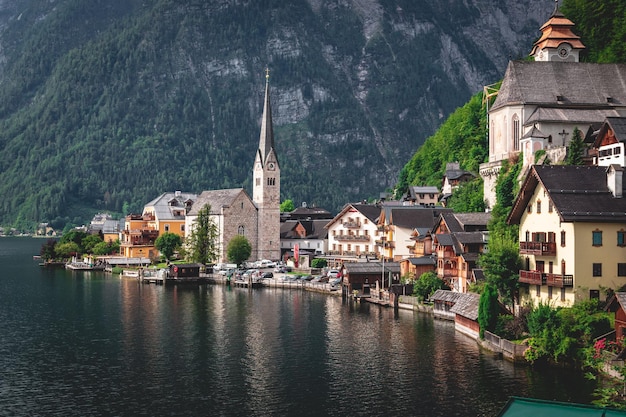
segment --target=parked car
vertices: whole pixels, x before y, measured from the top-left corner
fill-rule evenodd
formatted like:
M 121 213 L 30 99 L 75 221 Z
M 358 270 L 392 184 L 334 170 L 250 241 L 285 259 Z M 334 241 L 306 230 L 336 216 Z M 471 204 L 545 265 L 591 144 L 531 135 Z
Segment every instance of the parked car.
M 337 278 L 339 274 L 339 270 L 335 269 L 330 269 L 327 274 L 327 277 L 332 278 Z
M 329 281 L 331 289 L 332 288 L 336 288 L 341 285 L 342 279 L 343 278 L 336 278 L 330 281 Z
M 274 272 L 279 273 L 285 273 L 287 272 L 287 268 L 284 266 L 277 266 L 274 268 Z
M 259 260 L 258 268 L 272 268 L 276 267 L 276 263 L 270 260 L 261 260 L 260 262 Z
M 274 276 L 272 272 L 263 272 L 261 276 L 261 278 L 265 278 L 263 279 L 269 278 L 273 278 L 273 276 Z

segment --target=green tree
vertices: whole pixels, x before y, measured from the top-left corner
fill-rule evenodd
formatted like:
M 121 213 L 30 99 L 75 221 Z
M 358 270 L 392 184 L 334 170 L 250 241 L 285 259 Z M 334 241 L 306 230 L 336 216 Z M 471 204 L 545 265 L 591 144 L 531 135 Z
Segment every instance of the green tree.
M 445 282 L 438 277 L 434 272 L 426 272 L 419 277 L 414 284 L 413 289 L 413 295 L 417 297 L 421 301 L 427 300 L 436 290 L 441 289 L 449 289 Z
M 55 259 L 57 255 L 55 249 L 55 247 L 57 244 L 56 240 L 52 239 L 48 239 L 42 246 L 40 251 L 40 255 L 43 260 L 45 261 L 49 261 Z
M 282 213 L 286 213 L 291 212 L 295 210 L 295 206 L 292 200 L 291 199 L 287 199 L 280 204 L 280 212 Z
M 235 264 L 240 265 L 245 261 L 249 259 L 252 249 L 251 245 L 245 237 L 241 235 L 237 235 L 230 240 L 227 247 L 227 257 L 229 261 Z
M 72 229 L 68 231 L 63 233 L 62 237 L 60 238 L 59 243 L 64 243 L 73 242 L 82 247 L 82 243 L 83 239 L 89 235 L 87 233 L 81 230 L 77 229 Z
M 219 234 L 217 226 L 210 216 L 211 206 L 207 204 L 199 210 L 198 215 L 192 227 L 192 232 L 188 237 L 185 245 L 187 254 L 194 262 L 205 264 L 215 261 L 218 257 L 217 245 Z
M 81 242 L 81 247 L 83 251 L 83 253 L 89 253 L 89 254 L 93 253 L 93 248 L 98 244 L 103 242 L 99 235 L 91 234 L 84 237 Z
M 448 200 L 447 207 L 451 208 L 456 212 L 485 212 L 485 204 L 483 190 L 483 181 L 480 177 L 471 181 L 461 184 L 458 189 L 456 189 Z
M 480 327 L 479 335 L 481 339 L 484 339 L 484 330 L 492 331 L 496 328 L 498 320 L 499 309 L 498 296 L 498 290 L 492 285 L 488 284 L 484 286 L 484 290 L 480 297 L 479 303 L 478 320 Z
M 479 259 L 479 264 L 483 270 L 488 284 L 496 288 L 502 298 L 504 304 L 513 306 L 518 286 L 519 271 L 523 265 L 520 257 L 518 244 L 505 235 L 490 236 L 488 247 L 488 251 L 482 254 Z
M 114 242 L 101 242 L 97 244 L 93 247 L 92 253 L 95 255 L 108 255 L 112 254 L 119 253 L 120 244 L 118 239 Z
M 79 245 L 72 241 L 64 243 L 58 243 L 55 247 L 55 251 L 58 257 L 63 259 L 67 259 L 72 256 L 76 256 L 81 254 L 81 249 Z
M 175 251 L 180 247 L 182 243 L 182 239 L 179 235 L 174 233 L 166 232 L 161 235 L 156 239 L 155 243 L 155 247 L 164 255 L 167 260 L 171 259 Z
M 311 267 L 314 268 L 325 268 L 327 265 L 327 260 L 323 258 L 316 258 L 311 261 Z
M 568 165 L 575 165 L 582 166 L 584 163 L 583 159 L 585 147 L 581 132 L 576 126 L 573 131 L 573 136 L 568 148 L 565 163 Z

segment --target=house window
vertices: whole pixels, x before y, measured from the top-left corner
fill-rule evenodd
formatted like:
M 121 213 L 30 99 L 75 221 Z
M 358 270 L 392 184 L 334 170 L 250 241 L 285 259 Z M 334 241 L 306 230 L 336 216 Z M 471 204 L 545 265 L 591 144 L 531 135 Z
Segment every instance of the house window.
M 548 208 L 548 212 L 551 213 L 553 212 L 553 205 L 551 200 L 549 200 Z
M 599 299 L 599 290 L 590 290 L 590 299 Z
M 169 232 L 170 228 L 169 224 L 165 224 L 164 229 L 165 232 Z
M 185 230 L 185 224 L 181 224 L 180 227 L 181 232 L 184 232 Z
M 617 245 L 621 247 L 626 246 L 626 241 L 625 236 L 626 238 L 626 232 L 624 231 L 618 231 L 617 234 Z
M 256 178 L 256 185 L 259 186 L 260 184 L 260 178 Z
M 560 243 L 563 248 L 566 244 L 566 233 L 565 231 L 561 231 L 560 236 L 561 234 L 561 241 Z
M 245 227 L 242 225 L 241 224 L 238 228 L 238 235 L 243 236 L 245 235 Z
M 336 230 L 333 230 L 332 233 L 333 237 L 336 236 Z
M 553 293 L 552 295 L 553 289 L 553 287 L 549 286 L 548 289 L 548 299 L 552 299 Z
M 364 219 L 364 224 L 368 224 L 368 219 L 366 219 L 368 218 Z
M 541 201 L 537 201 L 537 206 L 536 210 L 537 214 L 540 214 L 541 212 Z
M 620 276 L 626 276 L 626 263 L 618 263 L 617 266 L 617 275 Z
M 532 206 L 530 203 L 527 208 L 527 213 L 532 213 Z
M 368 230 L 364 230 L 364 236 L 369 236 L 369 231 Z
M 592 232 L 592 245 L 595 246 L 602 246 L 602 231 L 599 231 L 597 230 Z
M 602 264 L 600 263 L 593 263 L 592 266 L 592 275 L 595 277 L 601 277 L 602 275 Z
M 560 299 L 561 301 L 565 301 L 565 287 L 561 287 L 560 295 Z
M 527 231 L 525 233 L 525 241 L 528 242 L 530 241 L 530 233 L 531 232 Z

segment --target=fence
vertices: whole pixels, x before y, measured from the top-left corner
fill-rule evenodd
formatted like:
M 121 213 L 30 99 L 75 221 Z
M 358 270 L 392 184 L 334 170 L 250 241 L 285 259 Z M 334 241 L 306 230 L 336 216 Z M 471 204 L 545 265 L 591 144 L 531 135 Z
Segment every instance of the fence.
M 527 348 L 527 346 L 514 343 L 508 340 L 502 338 L 490 332 L 486 331 L 484 333 L 484 338 L 485 342 L 489 345 L 490 349 L 496 352 L 500 353 L 504 356 L 514 361 L 523 360 L 524 356 L 524 352 Z

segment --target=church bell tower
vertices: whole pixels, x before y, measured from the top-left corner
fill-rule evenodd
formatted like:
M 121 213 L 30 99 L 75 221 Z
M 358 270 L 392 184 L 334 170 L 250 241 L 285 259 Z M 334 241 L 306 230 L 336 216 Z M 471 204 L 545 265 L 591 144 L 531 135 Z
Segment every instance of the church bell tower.
M 266 80 L 263 115 L 262 117 L 259 144 L 255 159 L 253 171 L 253 200 L 258 210 L 258 230 L 257 255 L 259 259 L 280 260 L 280 169 L 274 145 L 273 129 L 271 111 L 269 79 L 269 69 L 266 69 Z

